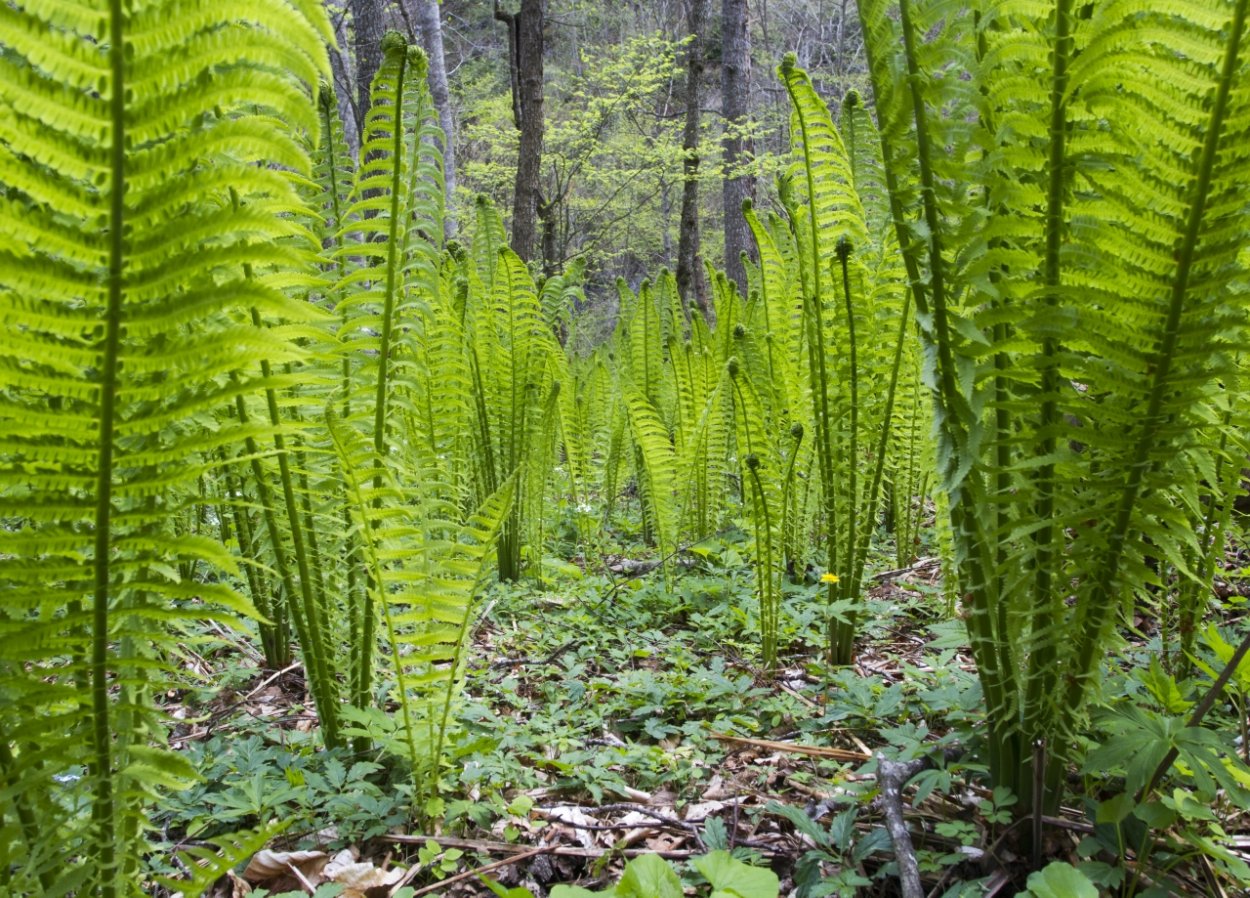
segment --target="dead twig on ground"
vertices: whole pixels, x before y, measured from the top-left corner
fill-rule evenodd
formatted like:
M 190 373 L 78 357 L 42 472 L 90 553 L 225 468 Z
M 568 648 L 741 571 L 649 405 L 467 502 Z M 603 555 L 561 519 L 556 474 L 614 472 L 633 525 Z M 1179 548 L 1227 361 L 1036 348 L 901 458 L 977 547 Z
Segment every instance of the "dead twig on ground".
M 812 746 L 793 743 L 734 736 L 713 732 L 713 737 L 719 741 L 746 746 L 764 748 L 769 750 L 851 762 L 866 762 L 872 758 L 868 753 L 830 747 Z

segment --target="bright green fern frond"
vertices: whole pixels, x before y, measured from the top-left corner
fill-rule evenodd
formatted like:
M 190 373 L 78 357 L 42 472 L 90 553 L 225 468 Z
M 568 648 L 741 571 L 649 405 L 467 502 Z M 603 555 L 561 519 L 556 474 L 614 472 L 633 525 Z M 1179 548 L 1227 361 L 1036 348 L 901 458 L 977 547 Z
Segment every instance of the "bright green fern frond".
M 501 215 L 487 197 L 478 195 L 475 204 L 476 225 L 471 246 L 474 269 L 478 279 L 479 292 L 486 297 L 493 292 L 495 271 L 500 250 L 508 245 L 507 235 Z
M 743 490 L 754 538 L 753 557 L 757 583 L 763 661 L 766 667 L 773 668 L 778 660 L 785 493 L 787 466 L 773 434 L 766 425 L 765 409 L 748 373 L 732 359 L 727 365 L 728 387 L 732 397 L 733 416 L 739 466 L 744 486 Z
M 343 475 L 350 491 L 353 518 L 370 572 L 369 585 L 382 616 L 403 727 L 404 750 L 410 760 L 419 796 L 426 799 L 435 795 L 439 761 L 461 672 L 459 661 L 467 633 L 473 596 L 482 578 L 484 562 L 507 517 L 512 501 L 515 478 L 511 478 L 471 517 L 461 524 L 456 504 L 436 501 L 415 506 L 406 499 L 389 467 L 383 467 L 382 487 L 361 475 L 377 468 L 374 451 L 358 432 L 339 421 L 331 409 L 326 418 Z
M 730 496 L 731 453 L 734 433 L 733 400 L 724 365 L 720 366 L 721 376 L 709 384 L 701 360 L 696 360 L 694 348 L 688 342 L 675 359 L 674 369 L 683 371 L 683 382 L 691 382 L 690 422 L 684 426 L 677 458 L 679 501 L 682 528 L 699 539 L 717 531 Z
M 828 297 L 837 241 L 844 238 L 859 246 L 865 242 L 864 214 L 854 184 L 852 165 L 825 103 L 814 90 L 806 73 L 787 58 L 778 71 L 791 99 L 792 112 L 791 133 L 796 158 L 790 174 L 793 183 L 800 186 L 800 198 L 807 203 L 807 225 L 798 235 L 807 242 L 813 252 L 803 268 L 805 291 Z
M 230 554 L 183 522 L 200 500 L 198 477 L 218 465 L 219 449 L 250 432 L 223 414 L 264 357 L 295 361 L 300 352 L 252 326 L 249 298 L 286 318 L 301 319 L 300 310 L 264 281 L 296 262 L 280 245 L 298 230 L 291 217 L 304 211 L 289 178 L 270 161 L 307 173 L 309 164 L 288 130 L 317 131 L 308 89 L 327 73 L 324 12 L 277 2 L 204 2 L 94 5 L 38 1 L 0 10 L 6 52 L 0 56 L 0 191 L 8 241 L 0 250 L 0 424 L 7 437 L 0 489 L 6 523 L 0 530 L 0 641 L 8 648 L 0 660 L 0 769 L 4 818 L 22 821 L 14 835 L 30 852 L 20 863 L 3 862 L 13 892 L 139 895 L 143 801 L 192 775 L 184 763 L 160 748 L 162 726 L 150 699 L 164 682 L 172 636 L 163 622 L 251 613 L 249 603 L 224 586 L 183 580 L 183 571 L 231 572 Z M 61 778 L 70 776 L 83 803 L 68 807 Z
M 668 433 L 656 411 L 643 394 L 631 385 L 623 387 L 630 431 L 639 456 L 639 488 L 661 557 L 666 559 L 676 546 L 678 516 L 675 495 L 676 484 L 674 478 L 676 468 L 674 452 Z M 666 560 L 664 567 L 667 579 L 669 566 Z

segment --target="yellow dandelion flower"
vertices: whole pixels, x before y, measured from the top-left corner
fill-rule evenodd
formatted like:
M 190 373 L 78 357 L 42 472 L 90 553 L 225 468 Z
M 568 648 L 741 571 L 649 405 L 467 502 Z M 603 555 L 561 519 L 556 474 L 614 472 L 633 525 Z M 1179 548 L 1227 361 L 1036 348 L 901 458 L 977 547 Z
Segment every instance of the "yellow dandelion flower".
M 822 583 L 832 584 L 836 584 L 840 582 L 838 575 L 831 573 L 823 573 L 820 579 Z

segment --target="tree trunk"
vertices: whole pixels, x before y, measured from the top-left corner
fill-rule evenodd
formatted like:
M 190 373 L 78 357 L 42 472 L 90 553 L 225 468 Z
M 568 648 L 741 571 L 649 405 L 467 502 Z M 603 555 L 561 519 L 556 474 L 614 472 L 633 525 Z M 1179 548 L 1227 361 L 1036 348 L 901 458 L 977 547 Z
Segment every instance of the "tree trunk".
M 708 300 L 700 255 L 700 235 L 698 211 L 699 183 L 698 179 L 701 82 L 705 63 L 705 48 L 703 38 L 707 15 L 707 0 L 686 0 L 687 26 L 692 38 L 687 46 L 686 59 L 687 74 L 685 120 L 683 134 L 683 185 L 676 276 L 679 294 L 688 313 L 693 301 L 707 318 Z
M 538 206 L 538 215 L 541 225 L 541 252 L 543 277 L 548 278 L 558 274 L 561 266 L 557 251 L 557 223 L 559 207 L 553 203 L 542 202 L 540 198 Z
M 543 140 L 543 80 L 544 20 L 542 0 L 523 0 L 517 13 L 504 13 L 495 0 L 494 17 L 507 24 L 509 37 L 509 62 L 512 79 L 514 116 L 520 135 L 512 224 L 512 249 L 525 261 L 533 260 L 537 236 L 537 222 L 540 199 L 541 156 Z
M 336 46 L 330 47 L 330 60 L 334 91 L 347 145 L 353 158 L 357 156 L 360 148 L 360 130 L 357 124 L 358 120 L 357 98 L 354 88 L 352 57 L 347 50 L 350 44 L 347 13 L 344 5 L 340 8 L 328 4 L 336 37 Z
M 363 136 L 367 115 L 371 104 L 370 91 L 371 83 L 382 63 L 381 41 L 385 30 L 383 0 L 348 0 L 353 23 L 356 87 L 357 94 L 356 117 L 357 133 Z
M 418 35 L 429 62 L 428 79 L 431 97 L 438 115 L 440 126 L 444 133 L 442 151 L 444 170 L 445 203 L 444 220 L 445 237 L 449 239 L 456 235 L 457 223 L 454 213 L 454 199 L 456 180 L 454 122 L 449 92 L 441 23 L 441 19 L 438 0 L 404 0 L 404 8 L 409 11 L 416 24 Z
M 742 212 L 742 203 L 753 194 L 752 178 L 737 170 L 749 159 L 750 148 L 743 135 L 748 113 L 750 70 L 750 45 L 746 0 L 722 0 L 722 107 L 726 130 L 723 142 L 725 172 L 723 192 L 726 273 L 746 296 L 746 275 L 741 256 L 751 249 L 749 230 Z

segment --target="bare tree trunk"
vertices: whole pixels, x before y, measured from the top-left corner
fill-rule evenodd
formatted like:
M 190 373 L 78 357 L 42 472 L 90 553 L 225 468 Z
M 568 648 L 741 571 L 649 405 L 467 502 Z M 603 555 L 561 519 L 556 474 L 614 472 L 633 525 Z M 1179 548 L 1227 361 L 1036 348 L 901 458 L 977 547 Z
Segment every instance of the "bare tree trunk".
M 356 114 L 357 132 L 363 136 L 367 115 L 371 104 L 370 91 L 371 83 L 382 62 L 381 42 L 384 32 L 384 0 L 349 0 L 348 5 L 352 17 L 354 37 L 353 41 L 357 95 Z
M 700 104 L 701 84 L 705 62 L 705 48 L 703 38 L 707 15 L 707 0 L 686 0 L 687 26 L 692 38 L 687 46 L 686 59 L 687 74 L 685 122 L 683 132 L 683 183 L 676 278 L 683 304 L 688 311 L 693 301 L 707 317 L 708 299 L 700 255 L 700 234 L 698 213 Z
M 349 150 L 353 158 L 358 154 L 360 147 L 360 130 L 357 124 L 358 120 L 357 100 L 354 84 L 351 59 L 346 49 L 349 44 L 348 21 L 349 17 L 345 0 L 327 3 L 337 42 L 330 49 L 330 58 L 333 86 L 340 118 Z
M 726 273 L 746 295 L 746 275 L 741 256 L 751 250 L 749 230 L 742 212 L 742 202 L 753 194 L 753 183 L 749 176 L 736 170 L 749 159 L 750 148 L 742 133 L 747 123 L 750 79 L 750 45 L 746 0 L 722 0 L 722 106 L 726 130 L 723 141 L 725 172 L 723 192 Z
M 550 277 L 558 273 L 561 266 L 557 251 L 557 220 L 559 208 L 556 204 L 545 202 L 540 200 L 538 206 L 538 216 L 541 223 L 541 240 L 542 272 L 544 277 Z
M 505 13 L 495 0 L 494 16 L 508 26 L 510 71 L 512 77 L 514 117 L 520 136 L 512 224 L 512 248 L 522 259 L 529 261 L 533 258 L 537 236 L 537 220 L 541 202 L 540 191 L 541 158 L 544 126 L 543 115 L 543 83 L 544 17 L 542 0 L 521 0 L 519 12 Z
M 456 183 L 455 146 L 455 128 L 449 91 L 440 13 L 438 0 L 403 0 L 403 8 L 415 21 L 418 36 L 429 61 L 428 78 L 430 92 L 445 138 L 441 147 L 444 167 L 445 202 L 444 223 L 445 237 L 449 239 L 456 235 L 457 223 L 454 213 L 454 199 Z

